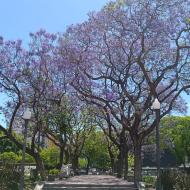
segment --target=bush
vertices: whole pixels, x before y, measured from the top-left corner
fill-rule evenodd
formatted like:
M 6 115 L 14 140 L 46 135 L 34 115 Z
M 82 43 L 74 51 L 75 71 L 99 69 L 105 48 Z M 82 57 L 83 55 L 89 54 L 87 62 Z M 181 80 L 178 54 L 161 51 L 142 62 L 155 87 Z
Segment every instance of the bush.
M 26 154 L 25 161 L 25 163 L 36 163 L 34 158 L 28 154 Z
M 147 183 L 145 184 L 151 184 L 149 185 L 155 186 L 156 178 L 153 176 L 143 176 L 143 182 Z
M 135 167 L 134 166 L 134 155 L 130 154 L 128 156 L 128 164 L 129 168 Z
M 15 164 L 16 163 L 20 160 L 18 155 L 13 152 L 3 152 L 5 153 L 0 154 L 0 161 L 1 161 L 6 164 L 11 163 Z
M 3 165 L 0 173 L 0 190 L 18 190 L 19 188 L 19 181 L 20 177 L 19 173 L 16 169 L 16 168 L 13 164 L 9 165 L 11 164 L 5 164 L 7 165 Z
M 35 163 L 35 161 L 33 157 L 26 153 L 25 154 L 25 163 Z M 18 157 L 17 158 L 18 162 L 21 162 L 22 160 L 22 151 L 20 151 Z
M 79 167 L 82 168 L 86 168 L 87 166 L 87 160 L 83 158 L 79 158 Z
M 51 169 L 53 170 L 49 170 L 49 174 L 51 175 L 55 175 L 56 176 L 60 174 L 60 170 L 56 169 Z
M 186 173 L 180 172 L 182 171 L 170 170 L 166 170 L 161 172 L 161 184 L 163 188 L 163 190 L 189 190 L 190 188 L 190 175 L 189 175 Z

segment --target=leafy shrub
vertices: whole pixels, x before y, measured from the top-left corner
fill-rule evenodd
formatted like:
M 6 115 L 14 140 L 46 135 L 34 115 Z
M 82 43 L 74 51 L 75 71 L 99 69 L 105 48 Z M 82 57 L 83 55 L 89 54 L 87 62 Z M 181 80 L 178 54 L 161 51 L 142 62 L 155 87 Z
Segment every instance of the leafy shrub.
M 130 154 L 128 156 L 128 164 L 129 168 L 135 167 L 134 166 L 134 155 Z
M 7 165 L 3 165 L 1 169 L 0 176 L 0 190 L 18 190 L 19 188 L 19 181 L 20 177 L 19 173 L 16 169 L 16 167 L 12 164 L 5 164 Z
M 87 160 L 83 158 L 79 158 L 79 167 L 82 168 L 86 168 L 87 164 Z
M 147 183 L 145 184 L 150 184 L 154 186 L 156 181 L 156 178 L 153 176 L 143 176 L 143 182 Z
M 33 157 L 28 154 L 26 154 L 25 161 L 25 163 L 35 163 L 35 161 Z
M 60 170 L 56 169 L 51 169 L 53 170 L 49 170 L 49 174 L 51 175 L 55 175 L 56 176 L 60 174 Z
M 25 154 L 25 163 L 35 163 L 35 161 L 33 157 L 26 153 Z M 19 151 L 19 155 L 17 155 L 17 162 L 21 162 L 22 160 L 22 151 Z
M 180 171 L 172 170 L 166 170 L 161 172 L 161 182 L 163 189 L 164 190 L 189 190 L 190 188 L 190 175 L 188 175 L 188 174 L 184 172 L 184 173 Z
M 6 164 L 7 163 L 16 163 L 20 160 L 18 155 L 13 152 L 5 152 L 1 154 L 0 155 L 0 161 Z

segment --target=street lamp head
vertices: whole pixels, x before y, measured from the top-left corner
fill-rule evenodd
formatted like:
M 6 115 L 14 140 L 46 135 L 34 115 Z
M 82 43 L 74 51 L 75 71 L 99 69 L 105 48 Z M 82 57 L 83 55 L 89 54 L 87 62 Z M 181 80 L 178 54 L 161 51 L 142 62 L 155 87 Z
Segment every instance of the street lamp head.
M 160 110 L 160 103 L 158 99 L 156 97 L 153 103 L 151 108 L 154 110 Z
M 27 108 L 24 112 L 22 118 L 25 120 L 30 120 L 31 118 L 32 113 L 31 112 L 29 108 Z

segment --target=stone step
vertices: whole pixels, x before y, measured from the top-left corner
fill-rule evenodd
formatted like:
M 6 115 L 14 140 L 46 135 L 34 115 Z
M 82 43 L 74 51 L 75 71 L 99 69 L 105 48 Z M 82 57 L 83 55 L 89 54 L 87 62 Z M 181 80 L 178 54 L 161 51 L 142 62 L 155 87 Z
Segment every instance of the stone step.
M 120 185 L 99 185 L 89 184 L 91 185 L 87 184 L 86 185 L 84 184 L 45 184 L 43 188 L 43 190 L 52 190 L 50 189 L 55 190 L 89 190 L 87 189 L 96 190 L 137 190 L 137 188 L 135 188 L 135 187 L 131 185 L 132 186 Z
M 44 187 L 43 190 L 90 190 L 88 189 L 93 190 L 138 190 L 137 188 L 133 188 L 129 187 L 130 188 L 126 187 Z
M 105 187 L 107 188 L 102 188 L 96 187 L 98 188 L 92 187 L 88 188 L 90 187 L 72 187 L 74 188 L 70 187 L 58 187 L 60 188 L 54 187 L 56 188 L 53 187 L 51 188 L 43 188 L 43 190 L 138 190 L 135 188 L 136 189 L 126 188 L 122 188 L 114 187 L 116 188 L 111 188 Z
M 72 186 L 73 187 L 87 187 L 85 186 L 92 187 L 116 187 L 114 186 L 121 187 L 130 187 L 134 188 L 134 185 L 118 184 L 79 184 L 75 183 L 71 184 L 55 183 L 45 183 L 44 186 L 45 186 L 49 187 L 47 186 L 61 187 L 63 186 L 68 187 Z
M 137 190 L 137 189 L 132 182 L 128 182 L 122 179 L 119 179 L 113 176 L 103 175 L 92 175 L 86 176 L 80 175 L 82 176 L 75 176 L 65 180 L 57 180 L 53 182 L 47 182 L 49 181 L 44 182 L 44 185 L 43 190 Z

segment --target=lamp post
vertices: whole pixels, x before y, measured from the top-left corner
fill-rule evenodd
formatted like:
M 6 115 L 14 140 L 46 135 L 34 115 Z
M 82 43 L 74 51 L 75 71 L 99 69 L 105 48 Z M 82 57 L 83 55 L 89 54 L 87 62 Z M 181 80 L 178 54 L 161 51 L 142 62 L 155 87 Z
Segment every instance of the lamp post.
M 156 98 L 153 103 L 152 105 L 152 109 L 155 110 L 156 114 L 156 156 L 157 172 L 157 181 L 156 190 L 160 190 L 161 189 L 160 172 L 160 133 L 159 129 L 160 115 L 160 103 L 158 99 Z
M 31 117 L 31 111 L 27 108 L 24 112 L 23 116 L 21 117 L 23 118 L 25 122 L 24 129 L 24 140 L 23 144 L 22 157 L 21 167 L 20 178 L 20 188 L 18 189 L 23 190 L 24 188 L 24 174 L 25 158 L 26 147 L 27 139 L 27 129 L 28 123 Z

